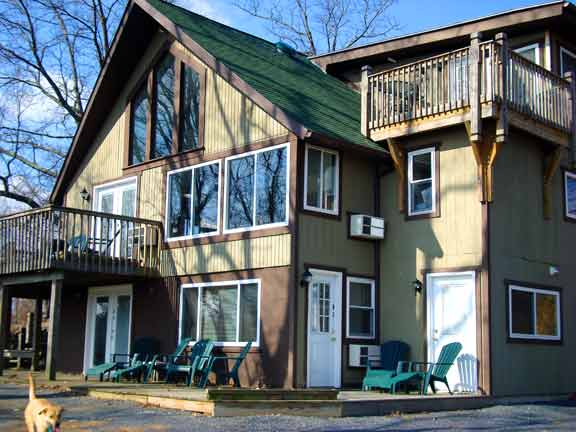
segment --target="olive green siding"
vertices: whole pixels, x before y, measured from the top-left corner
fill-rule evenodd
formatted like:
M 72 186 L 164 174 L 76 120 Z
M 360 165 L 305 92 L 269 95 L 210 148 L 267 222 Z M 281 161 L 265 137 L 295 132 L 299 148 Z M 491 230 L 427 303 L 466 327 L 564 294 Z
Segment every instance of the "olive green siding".
M 440 144 L 439 153 L 440 167 L 439 171 L 440 217 L 428 219 L 405 220 L 405 214 L 399 212 L 397 205 L 397 173 L 391 173 L 382 179 L 382 197 L 383 215 L 387 222 L 386 238 L 381 245 L 380 322 L 381 340 L 401 339 L 411 345 L 411 358 L 422 361 L 426 358 L 425 344 L 426 338 L 426 292 L 416 295 L 412 285 L 414 279 L 424 280 L 423 270 L 447 271 L 468 267 L 477 267 L 481 264 L 482 249 L 481 235 L 482 229 L 481 212 L 477 184 L 477 170 L 475 161 L 464 127 L 459 127 L 401 141 L 403 145 L 414 146 Z
M 576 321 L 573 316 L 576 309 L 576 272 L 574 248 L 576 244 L 576 224 L 564 221 L 563 184 L 563 175 L 560 169 L 555 176 L 552 187 L 553 214 L 551 221 L 543 218 L 543 158 L 542 143 L 529 136 L 513 133 L 500 151 L 495 164 L 495 195 L 490 214 L 491 305 L 493 390 L 496 395 L 572 392 L 576 387 L 576 376 L 573 372 L 573 365 L 576 354 Z M 562 319 L 563 343 L 559 346 L 534 343 L 529 344 L 507 343 L 507 293 L 505 279 L 562 288 Z M 551 278 L 548 270 L 551 265 L 558 267 L 561 273 Z
M 305 265 L 333 267 L 348 274 L 361 275 L 374 278 L 375 272 L 374 243 L 370 241 L 356 240 L 348 238 L 348 225 L 349 213 L 374 214 L 375 162 L 351 152 L 342 152 L 341 157 L 341 211 L 338 219 L 307 213 L 300 213 L 298 224 L 298 274 L 302 274 Z M 302 386 L 306 383 L 307 308 L 307 290 L 299 286 L 297 316 L 304 318 L 298 320 L 297 333 L 297 385 Z M 345 318 L 346 314 L 345 295 L 346 279 L 344 274 L 342 297 L 342 331 L 343 343 L 342 356 L 343 384 L 359 381 L 364 373 L 364 369 L 348 368 L 348 345 L 345 339 Z M 299 195 L 300 207 L 303 203 L 303 195 Z M 303 174 L 300 176 L 303 190 Z M 375 343 L 368 339 L 365 343 Z

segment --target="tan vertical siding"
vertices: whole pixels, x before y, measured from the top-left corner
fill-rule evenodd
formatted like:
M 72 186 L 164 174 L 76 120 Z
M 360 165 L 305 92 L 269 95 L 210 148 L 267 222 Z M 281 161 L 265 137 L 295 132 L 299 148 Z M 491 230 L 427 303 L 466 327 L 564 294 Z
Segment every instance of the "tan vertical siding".
M 155 168 L 143 171 L 140 177 L 139 194 L 139 217 L 147 219 L 162 221 L 164 212 L 163 211 L 165 204 L 165 196 L 164 192 L 166 176 L 162 167 Z

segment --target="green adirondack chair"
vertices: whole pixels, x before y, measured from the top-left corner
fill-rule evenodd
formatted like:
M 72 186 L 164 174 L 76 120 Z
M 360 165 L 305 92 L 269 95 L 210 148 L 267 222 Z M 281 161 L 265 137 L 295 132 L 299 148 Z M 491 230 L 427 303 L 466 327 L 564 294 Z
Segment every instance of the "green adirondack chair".
M 148 382 L 153 373 L 157 371 L 166 373 L 167 371 L 168 365 L 172 359 L 178 358 L 182 356 L 184 352 L 191 343 L 193 343 L 193 338 L 184 338 L 178 345 L 173 353 L 174 354 L 155 354 L 151 356 L 151 360 L 147 362 L 144 372 L 143 382 Z
M 201 378 L 204 372 L 208 365 L 209 360 L 213 354 L 214 343 L 209 340 L 206 340 L 197 342 L 198 348 L 192 357 L 191 354 L 191 361 L 190 368 L 188 374 L 188 378 L 187 382 L 190 387 L 194 383 L 194 379 L 197 373 L 199 373 Z
M 391 378 L 391 393 L 395 393 L 398 385 L 403 384 L 407 384 L 411 382 L 421 382 L 421 388 L 420 394 L 425 395 L 429 384 L 435 394 L 436 393 L 435 382 L 443 382 L 451 395 L 452 393 L 447 380 L 447 376 L 448 372 L 458 356 L 462 348 L 462 344 L 458 342 L 454 342 L 443 346 L 437 361 L 433 363 L 427 362 L 401 362 L 398 367 L 398 371 L 397 375 Z M 427 367 L 427 371 L 416 371 L 415 366 L 422 366 Z M 404 365 L 407 365 L 407 372 L 399 372 L 404 369 Z
M 146 365 L 147 355 L 137 353 L 132 356 L 130 363 L 125 367 L 119 367 L 114 370 L 110 372 L 110 380 L 112 381 L 119 382 L 122 377 L 131 378 L 136 378 L 139 382 L 142 375 L 142 373 Z
M 409 345 L 401 341 L 389 341 L 381 345 L 380 360 L 368 360 L 366 374 L 363 380 L 362 387 L 363 391 L 368 391 L 374 388 L 391 389 L 390 379 L 396 375 L 399 362 L 407 360 L 410 348 Z
M 84 374 L 84 378 L 86 381 L 91 377 L 96 377 L 102 382 L 104 378 L 107 374 L 109 378 L 111 373 L 111 372 L 119 368 L 124 367 L 132 362 L 132 356 L 129 354 L 113 354 L 112 362 L 104 363 L 93 367 L 86 370 Z M 127 360 L 121 361 L 120 359 L 124 358 Z
M 227 362 L 231 360 L 235 360 L 235 363 L 229 371 L 216 371 L 217 377 L 217 382 L 223 382 L 228 385 L 230 379 L 232 379 L 234 383 L 234 387 L 241 387 L 238 372 L 239 368 L 246 357 L 251 347 L 252 343 L 250 340 L 244 347 L 239 355 L 235 357 L 219 356 L 209 356 L 206 366 L 202 372 L 202 376 L 197 387 L 205 388 L 208 382 L 209 375 L 212 370 L 214 365 L 217 361 L 221 361 L 225 362 L 225 368 L 228 364 Z
M 195 375 L 199 368 L 202 367 L 204 362 L 203 357 L 207 357 L 211 355 L 214 343 L 208 339 L 204 339 L 197 342 L 193 345 L 192 349 L 188 355 L 176 356 L 170 356 L 166 368 L 166 382 L 169 382 L 174 375 L 181 374 L 186 374 L 187 378 L 186 381 L 187 385 L 191 385 Z

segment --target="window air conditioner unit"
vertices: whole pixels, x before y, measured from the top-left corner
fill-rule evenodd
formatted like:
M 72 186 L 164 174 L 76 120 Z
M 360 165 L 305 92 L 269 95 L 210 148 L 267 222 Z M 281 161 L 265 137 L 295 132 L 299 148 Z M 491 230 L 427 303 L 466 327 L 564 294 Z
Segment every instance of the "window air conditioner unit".
M 349 347 L 349 367 L 367 367 L 367 363 L 368 359 L 375 361 L 380 359 L 380 345 L 364 345 L 350 344 Z
M 385 231 L 385 222 L 383 218 L 374 217 L 366 215 L 350 215 L 350 233 L 351 237 L 375 240 L 380 240 L 384 239 Z

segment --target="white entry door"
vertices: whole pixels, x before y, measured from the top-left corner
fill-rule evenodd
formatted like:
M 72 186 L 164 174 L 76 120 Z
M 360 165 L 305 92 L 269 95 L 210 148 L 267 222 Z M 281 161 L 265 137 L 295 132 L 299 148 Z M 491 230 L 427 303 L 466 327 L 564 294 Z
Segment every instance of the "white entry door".
M 464 346 L 448 375 L 448 380 L 451 390 L 461 392 L 476 392 L 478 385 L 478 364 L 476 338 L 476 318 L 475 271 L 458 273 L 439 273 L 427 275 L 428 320 L 428 361 L 432 362 L 437 361 L 442 347 L 448 343 L 459 342 Z M 440 391 L 447 391 L 442 384 L 438 384 L 436 388 Z
M 88 296 L 84 364 L 84 371 L 89 368 L 103 363 L 112 362 L 114 354 L 130 354 L 132 294 L 132 288 L 129 284 L 121 286 L 90 288 Z
M 308 302 L 308 356 L 307 381 L 308 387 L 328 387 L 339 388 L 341 384 L 341 328 L 342 304 L 341 300 L 342 286 L 342 273 L 310 269 L 313 276 L 309 285 Z

